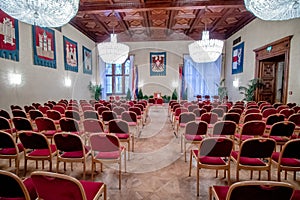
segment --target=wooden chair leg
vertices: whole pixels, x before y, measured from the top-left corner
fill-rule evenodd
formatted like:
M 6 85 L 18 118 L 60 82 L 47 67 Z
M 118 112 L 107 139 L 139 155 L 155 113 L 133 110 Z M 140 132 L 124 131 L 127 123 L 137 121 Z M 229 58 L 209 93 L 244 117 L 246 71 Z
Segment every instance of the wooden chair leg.
M 192 149 L 190 152 L 190 161 L 189 172 L 189 176 L 191 176 L 192 160 Z

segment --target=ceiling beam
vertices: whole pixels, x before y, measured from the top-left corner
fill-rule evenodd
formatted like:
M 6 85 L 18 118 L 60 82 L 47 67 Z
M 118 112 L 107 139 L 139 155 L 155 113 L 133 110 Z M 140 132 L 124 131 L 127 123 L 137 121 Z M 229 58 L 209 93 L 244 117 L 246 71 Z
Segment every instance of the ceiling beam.
M 153 9 L 159 9 L 176 10 L 184 8 L 187 9 L 202 9 L 206 7 L 240 7 L 244 7 L 244 0 L 226 0 L 204 1 L 191 1 L 181 0 L 179 1 L 160 1 L 158 4 L 156 1 L 136 2 L 121 2 L 110 4 L 98 2 L 86 2 L 79 6 L 79 11 L 84 11 L 88 13 L 91 12 L 97 12 L 105 10 L 114 10 L 120 12 L 128 12 L 133 10 L 140 11 L 145 11 Z
M 119 12 L 114 12 L 116 17 L 123 28 L 125 31 L 127 35 L 128 33 L 130 37 L 132 37 L 132 33 L 130 31 L 128 25 L 124 22 L 123 18 Z
M 205 11 L 205 9 L 200 9 L 202 10 L 198 10 L 196 16 L 192 22 L 190 26 L 190 27 L 191 28 L 186 31 L 185 32 L 186 35 L 188 35 L 192 32 L 195 27 L 199 22 L 200 21 L 202 16 L 204 15 Z

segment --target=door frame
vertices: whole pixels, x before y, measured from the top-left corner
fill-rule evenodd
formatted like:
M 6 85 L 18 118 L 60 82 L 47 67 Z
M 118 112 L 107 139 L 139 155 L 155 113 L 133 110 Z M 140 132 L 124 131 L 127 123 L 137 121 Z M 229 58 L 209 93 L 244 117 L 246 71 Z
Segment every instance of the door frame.
M 289 71 L 290 43 L 293 36 L 294 35 L 290 35 L 288 36 L 283 38 L 253 50 L 255 53 L 255 59 L 256 57 L 255 66 L 255 77 L 260 78 L 260 70 L 260 65 L 263 60 L 267 59 L 281 55 L 284 55 L 284 76 L 282 98 L 283 104 L 287 104 L 288 86 Z M 259 101 L 259 95 L 257 90 L 255 94 L 255 99 Z

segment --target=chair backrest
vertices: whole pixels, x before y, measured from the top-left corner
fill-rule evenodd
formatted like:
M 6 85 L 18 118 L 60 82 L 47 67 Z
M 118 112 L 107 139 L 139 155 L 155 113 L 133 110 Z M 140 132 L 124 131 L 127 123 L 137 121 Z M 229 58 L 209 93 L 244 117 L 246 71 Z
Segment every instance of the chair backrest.
M 239 108 L 232 108 L 227 112 L 230 113 L 237 113 L 241 115 L 243 111 L 243 109 Z
M 202 114 L 207 112 L 206 109 L 202 108 L 197 108 L 193 110 L 193 113 L 197 116 L 195 117 L 199 117 L 197 118 L 201 117 Z
M 126 103 L 123 103 L 119 106 L 125 108 L 126 111 L 128 111 L 128 110 L 130 106 L 130 105 Z
M 300 145 L 300 139 L 292 139 L 294 140 L 290 140 L 284 144 L 284 145 L 281 152 L 283 158 L 293 158 L 300 159 L 300 153 L 299 149 Z
M 193 110 L 199 108 L 198 105 L 190 105 L 187 107 L 189 112 L 193 112 Z
M 229 157 L 231 153 L 233 146 L 233 142 L 231 139 L 225 138 L 216 138 L 212 137 L 210 138 L 205 138 L 205 139 L 201 141 L 199 148 L 199 156 L 222 157 Z
M 223 117 L 223 120 L 226 121 L 232 121 L 236 123 L 237 124 L 239 124 L 240 120 L 240 114 L 236 113 L 225 113 Z
M 25 149 L 49 149 L 49 143 L 46 137 L 42 134 L 37 132 L 29 131 L 22 131 L 19 135 L 20 140 L 23 145 Z
M 52 130 L 56 130 L 56 127 L 54 121 L 52 119 L 45 117 L 39 117 L 35 119 L 35 121 L 38 131 L 45 131 Z
M 192 121 L 188 123 L 187 122 L 185 130 L 185 134 L 192 135 L 206 135 L 208 127 L 208 123 L 207 123 L 204 121 L 195 122 L 197 121 Z
M 93 133 L 95 134 L 91 134 L 89 138 L 92 151 L 105 152 L 113 152 L 120 151 L 120 142 L 117 136 L 111 134 L 99 133 Z
M 83 127 L 85 132 L 91 133 L 95 133 L 104 132 L 104 128 L 103 124 L 100 120 L 96 119 L 92 119 L 90 118 L 88 119 L 84 119 L 83 122 Z
M 129 111 L 124 111 L 121 116 L 121 119 L 127 122 L 137 122 L 137 116 L 135 112 Z
M 100 106 L 105 106 L 101 103 L 95 103 L 94 105 L 94 109 L 97 111 Z
M 105 122 L 107 122 L 111 120 L 116 119 L 118 118 L 116 113 L 113 111 L 103 111 L 102 114 L 102 120 Z
M 79 112 L 78 112 L 74 110 L 66 110 L 65 113 L 65 117 L 74 119 L 78 121 L 80 121 L 81 120 Z
M 79 181 L 79 180 L 67 175 L 48 172 L 47 172 L 36 171 L 31 173 L 31 177 L 39 197 L 39 199 L 49 200 L 53 199 L 66 200 L 87 200 L 86 195 L 83 187 Z
M 279 106 L 280 106 L 284 104 L 280 102 L 277 102 L 272 105 L 276 110 Z
M 221 108 L 214 108 L 210 111 L 213 113 L 215 113 L 219 116 L 217 117 L 221 117 L 219 118 L 223 117 L 224 113 L 224 110 Z
M 43 117 L 43 113 L 41 111 L 37 110 L 30 110 L 29 113 L 30 118 L 33 122 L 37 117 Z
M 295 128 L 295 124 L 292 122 L 286 121 L 282 121 L 280 122 L 274 123 L 271 128 L 270 133 L 269 135 L 272 136 L 282 136 L 291 137 L 293 133 Z
M 11 110 L 16 110 L 14 109 L 18 110 L 22 110 L 22 107 L 18 105 L 12 105 L 10 106 Z
M 290 108 L 286 105 L 281 105 L 276 108 L 276 109 L 279 114 L 281 110 L 285 109 L 289 109 Z
M 79 125 L 77 121 L 75 119 L 69 118 L 61 118 L 59 121 L 60 126 L 61 130 L 61 131 L 68 132 L 77 132 L 81 129 L 79 129 Z
M 129 126 L 127 122 L 123 120 L 118 119 L 114 119 L 114 120 L 109 121 L 108 125 L 108 129 L 109 133 L 129 133 Z
M 295 106 L 291 108 L 296 112 L 294 113 L 298 113 L 299 109 L 300 111 L 300 106 Z
M 84 119 L 99 119 L 99 116 L 97 112 L 95 111 L 84 111 L 83 114 Z
M 130 106 L 129 111 L 135 112 L 137 116 L 141 116 L 141 109 L 137 107 L 131 107 Z
M 244 114 L 246 115 L 252 113 L 261 113 L 261 112 L 259 108 L 249 108 L 245 110 Z
M 297 105 L 295 102 L 291 103 L 293 102 L 289 102 L 288 104 L 287 102 L 287 107 L 288 105 L 290 109 L 291 108 Z
M 46 114 L 48 110 L 50 110 L 54 107 L 52 105 L 52 108 L 49 106 L 45 106 L 47 105 L 43 106 L 39 106 L 38 109 L 39 110 L 44 114 Z
M 284 115 L 280 114 L 271 114 L 273 115 L 269 115 L 266 120 L 266 125 L 272 125 L 277 122 L 284 121 L 285 118 Z
M 24 107 L 25 112 L 28 113 L 29 113 L 30 110 L 34 110 L 37 108 L 33 107 L 35 106 L 29 105 L 30 106 L 26 105 Z
M 79 107 L 74 105 L 73 106 L 69 106 L 69 104 L 66 109 L 67 110 L 73 111 L 80 112 L 79 109 Z
M 219 121 L 215 123 L 213 129 L 213 136 L 226 135 L 231 136 L 229 135 L 234 135 L 236 131 L 236 127 L 237 127 L 235 122 L 231 121 Z
M 8 119 L 0 116 L 0 130 L 9 130 L 11 133 L 11 127 L 10 123 Z
M 12 120 L 15 128 L 16 128 L 17 131 L 24 130 L 31 130 L 32 132 L 33 128 L 31 123 L 27 118 L 19 117 L 14 117 Z
M 1 184 L 0 191 L 0 199 L 12 199 L 10 200 L 16 199 L 20 199 L 31 200 L 30 195 L 22 180 L 16 175 L 10 172 L 6 171 L 0 170 L 0 186 Z
M 288 119 L 288 121 L 294 122 L 296 125 L 296 126 L 300 126 L 300 113 L 298 113 L 291 115 Z
M 262 120 L 263 117 L 261 113 L 251 113 L 247 114 L 244 118 L 243 123 L 245 123 L 251 121 L 258 120 Z
M 207 112 L 205 113 L 204 113 L 201 115 L 200 120 L 207 122 L 209 124 L 213 124 L 217 122 L 218 120 L 218 115 L 215 113 Z
M 291 184 L 282 182 L 268 181 L 244 181 L 242 182 L 238 182 L 231 185 L 228 191 L 226 198 L 226 200 L 237 200 L 241 199 L 246 200 L 254 200 L 252 199 L 259 200 L 290 200 L 292 196 L 294 191 L 294 187 Z
M 61 132 L 60 133 L 56 133 L 54 136 L 54 140 L 57 150 L 64 152 L 83 151 L 81 152 L 85 151 L 85 149 L 83 143 L 79 135 L 69 133 Z M 81 154 L 84 155 L 86 154 Z
M 11 148 L 16 150 L 16 155 L 19 151 L 19 149 L 17 147 L 16 143 L 15 143 L 12 135 L 6 132 L 2 131 L 0 131 L 0 149 L 7 148 Z
M 122 107 L 118 106 L 113 108 L 113 112 L 115 112 L 118 116 L 122 116 L 121 115 L 125 110 L 126 112 L 126 109 Z
M 262 111 L 263 118 L 267 118 L 269 116 L 277 113 L 276 109 L 272 107 L 273 108 L 268 108 Z
M 179 123 L 187 123 L 191 121 L 195 121 L 196 117 L 196 115 L 194 113 L 190 112 L 183 112 L 185 113 L 181 113 L 179 116 Z
M 158 104 L 162 105 L 164 102 L 165 101 L 161 98 L 159 98 L 156 100 L 156 104 Z
M 11 118 L 9 114 L 6 110 L 0 109 L 0 116 L 5 118 L 9 120 L 11 119 Z
M 276 145 L 276 141 L 272 139 L 268 138 L 251 138 L 242 142 L 240 149 L 240 153 L 239 153 L 241 157 L 258 158 L 269 158 L 271 157 Z
M 288 119 L 291 115 L 295 113 L 296 112 L 292 109 L 288 108 L 286 109 L 282 109 L 279 113 L 279 114 L 283 114 L 286 119 Z
M 222 108 L 224 112 L 225 113 L 229 112 L 227 111 L 229 110 L 227 105 L 221 104 L 220 106 L 219 104 L 217 108 Z
M 111 110 L 107 107 L 105 106 L 101 106 L 99 107 L 98 107 L 97 111 L 99 116 L 102 116 L 102 112 Z
M 47 110 L 46 113 L 47 117 L 54 120 L 60 120 L 61 118 L 61 113 L 55 110 Z
M 81 107 L 83 112 L 88 111 L 95 111 L 93 107 L 89 105 L 90 106 L 83 106 Z
M 211 105 L 204 105 L 202 108 L 206 109 L 208 113 L 209 112 L 212 110 L 213 106 Z
M 53 106 L 52 110 L 56 110 L 57 111 L 61 113 L 59 114 L 64 114 L 65 112 L 65 107 L 64 107 L 60 104 L 61 105 L 56 104 L 58 105 Z
M 255 120 L 247 122 L 243 125 L 241 132 L 241 135 L 245 135 L 258 136 L 262 136 L 265 130 L 266 124 L 264 121 L 260 120 Z
M 27 115 L 26 114 L 23 110 L 15 109 L 11 111 L 13 112 L 12 113 L 13 117 L 20 117 L 27 118 Z

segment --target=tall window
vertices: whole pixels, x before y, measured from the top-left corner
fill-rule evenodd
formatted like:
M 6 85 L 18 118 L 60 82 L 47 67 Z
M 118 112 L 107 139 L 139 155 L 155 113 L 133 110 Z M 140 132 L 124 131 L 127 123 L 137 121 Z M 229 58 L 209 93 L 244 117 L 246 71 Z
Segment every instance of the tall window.
M 183 91 L 187 92 L 187 96 L 188 100 L 195 100 L 195 96 L 199 94 L 200 95 L 208 95 L 212 96 L 218 94 L 218 86 L 217 86 L 220 82 L 221 73 L 222 57 L 221 55 L 215 62 L 207 63 L 195 63 L 191 58 L 189 55 L 184 55 L 184 67 L 182 89 Z
M 130 64 L 130 59 L 128 59 L 122 64 L 106 64 L 105 66 L 106 80 L 106 93 L 109 95 L 119 95 L 126 94 L 128 88 L 130 87 L 129 82 L 130 67 L 131 63 Z

